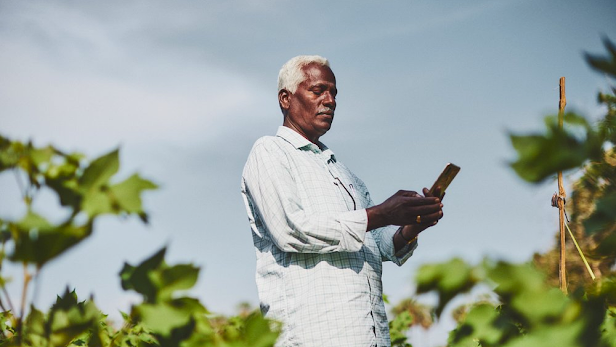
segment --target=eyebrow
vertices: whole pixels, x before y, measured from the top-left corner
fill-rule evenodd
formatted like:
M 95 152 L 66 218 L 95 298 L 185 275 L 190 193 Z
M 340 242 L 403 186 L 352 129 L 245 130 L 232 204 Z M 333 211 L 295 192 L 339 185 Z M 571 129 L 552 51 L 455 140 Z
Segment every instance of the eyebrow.
M 310 86 L 309 89 L 319 88 L 322 89 L 330 89 L 330 84 L 321 82 L 317 83 L 316 83 Z M 336 84 L 331 84 L 333 91 L 335 91 L 337 94 L 337 89 L 335 85 Z

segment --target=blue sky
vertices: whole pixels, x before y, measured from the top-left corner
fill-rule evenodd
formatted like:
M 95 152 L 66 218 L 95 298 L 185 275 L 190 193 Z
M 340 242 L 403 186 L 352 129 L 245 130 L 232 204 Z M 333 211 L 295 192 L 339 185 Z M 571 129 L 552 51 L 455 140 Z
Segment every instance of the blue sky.
M 166 2 L 162 1 L 5 1 L 0 1 L 0 134 L 86 153 L 94 157 L 121 146 L 122 177 L 136 171 L 162 185 L 160 190 L 146 193 L 145 204 L 153 220 L 147 228 L 134 220 L 118 221 L 108 217 L 97 223 L 95 236 L 49 265 L 41 275 L 36 304 L 43 307 L 50 304 L 66 285 L 76 288 L 82 298 L 94 293 L 96 302 L 105 312 L 128 311 L 136 296 L 121 291 L 118 273 L 124 261 L 135 263 L 168 244 L 170 262 L 193 262 L 203 268 L 195 293 L 214 312 L 233 313 L 239 301 L 257 302 L 254 280 L 255 255 L 239 189 L 241 169 L 255 139 L 274 133 L 282 121 L 276 98 L 276 77 L 281 64 L 297 54 L 318 54 L 329 58 L 338 83 L 338 106 L 332 130 L 321 139 L 369 186 L 374 201 L 382 201 L 399 189 L 417 190 L 430 185 L 448 161 L 463 167 L 447 194 L 444 220 L 421 236 L 415 256 L 402 268 L 389 264 L 384 269 L 384 289 L 394 302 L 413 294 L 413 275 L 420 264 L 458 256 L 473 262 L 487 256 L 521 262 L 553 245 L 558 212 L 549 205 L 556 183 L 533 186 L 520 181 L 506 164 L 515 157 L 507 138 L 507 131 L 523 132 L 541 129 L 543 116 L 557 111 L 559 77 L 567 77 L 567 110 L 577 110 L 594 119 L 602 114 L 595 93 L 608 88 L 609 80 L 587 68 L 582 52 L 603 53 L 602 34 L 616 40 L 616 4 L 612 1 L 402 1 L 382 2 L 255 0 Z M 0 217 L 16 217 L 21 214 L 13 175 L 1 174 L 0 179 Z M 44 192 L 37 205 L 53 217 L 53 198 Z

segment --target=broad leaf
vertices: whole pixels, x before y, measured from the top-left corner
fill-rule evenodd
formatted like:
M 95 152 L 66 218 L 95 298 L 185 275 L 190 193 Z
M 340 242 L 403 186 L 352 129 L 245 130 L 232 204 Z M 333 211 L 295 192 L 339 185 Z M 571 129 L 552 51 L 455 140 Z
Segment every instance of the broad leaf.
M 117 149 L 94 160 L 84 171 L 79 183 L 83 190 L 88 190 L 108 184 L 110 178 L 119 170 L 119 150 Z
M 417 284 L 417 293 L 423 293 L 434 290 L 438 291 L 439 301 L 436 311 L 438 317 L 449 301 L 459 294 L 470 290 L 478 281 L 478 273 L 471 267 L 460 259 L 455 258 L 446 263 L 425 265 L 420 268 L 416 278 Z
M 69 224 L 52 225 L 46 221 L 43 217 L 30 211 L 19 223 L 9 225 L 14 242 L 14 250 L 10 257 L 10 260 L 34 264 L 39 267 L 58 256 L 90 235 L 92 231 L 92 224 L 88 223 L 80 226 Z
M 143 295 L 146 302 L 150 303 L 154 303 L 157 297 L 158 287 L 152 280 L 150 276 L 151 272 L 156 270 L 163 266 L 166 246 L 136 267 L 126 263 L 120 273 L 122 289 L 127 290 L 134 290 Z
M 111 186 L 110 190 L 119 206 L 124 212 L 131 213 L 143 213 L 142 204 L 140 196 L 143 190 L 156 189 L 157 185 L 148 180 L 143 179 L 139 175 L 135 174 L 124 181 L 115 185 Z

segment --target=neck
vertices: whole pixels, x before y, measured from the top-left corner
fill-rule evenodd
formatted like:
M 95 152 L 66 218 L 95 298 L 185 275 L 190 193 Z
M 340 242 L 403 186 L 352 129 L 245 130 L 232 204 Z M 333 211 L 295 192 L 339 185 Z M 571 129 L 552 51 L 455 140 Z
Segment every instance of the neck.
M 313 138 L 309 138 L 304 132 L 300 130 L 300 128 L 291 121 L 290 121 L 288 117 L 285 117 L 285 119 L 283 123 L 283 126 L 285 126 L 295 131 L 303 137 L 307 139 L 311 142 L 317 145 L 319 145 L 319 137 Z

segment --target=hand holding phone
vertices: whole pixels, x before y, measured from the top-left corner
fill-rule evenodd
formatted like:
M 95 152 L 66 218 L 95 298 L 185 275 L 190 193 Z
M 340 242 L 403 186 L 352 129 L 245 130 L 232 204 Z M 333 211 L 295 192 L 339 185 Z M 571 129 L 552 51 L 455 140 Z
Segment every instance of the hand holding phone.
M 460 170 L 460 167 L 452 163 L 448 163 L 442 172 L 432 186 L 429 191 L 430 194 L 439 198 L 442 198 L 444 194 L 446 189 Z M 435 195 L 437 188 L 440 188 L 440 192 L 439 197 Z

